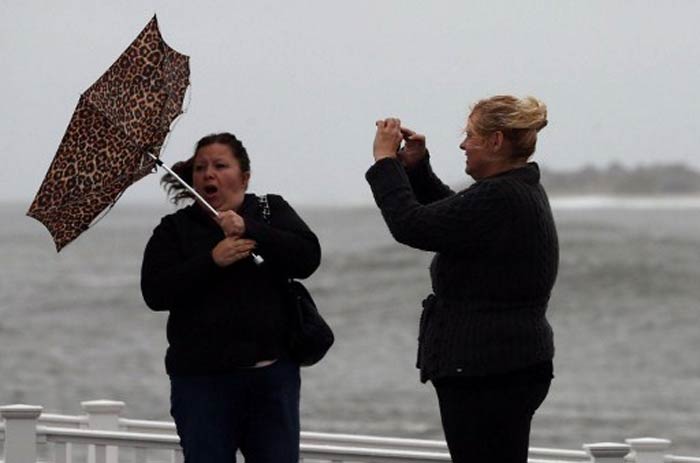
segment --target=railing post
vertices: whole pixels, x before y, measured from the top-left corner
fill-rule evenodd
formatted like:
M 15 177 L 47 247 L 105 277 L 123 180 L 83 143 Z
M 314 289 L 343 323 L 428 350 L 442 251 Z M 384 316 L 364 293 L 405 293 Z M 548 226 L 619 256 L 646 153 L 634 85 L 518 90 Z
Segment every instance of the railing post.
M 80 404 L 87 415 L 88 421 L 88 428 L 95 430 L 119 431 L 119 419 L 122 412 L 125 407 L 125 403 L 121 401 L 98 400 L 92 401 L 84 401 Z M 106 450 L 106 463 L 118 463 L 118 456 L 119 448 L 112 446 L 108 446 Z M 90 445 L 88 453 L 88 461 L 95 462 L 95 447 Z
M 625 463 L 625 456 L 630 452 L 630 445 L 626 444 L 602 442 L 604 443 L 600 443 L 584 444 L 583 447 L 591 456 L 593 463 Z
M 632 452 L 630 455 L 636 463 L 664 463 L 664 458 L 671 446 L 671 441 L 667 439 L 652 438 L 646 437 L 648 438 L 638 438 L 626 439 L 626 443 L 631 446 Z
M 86 401 L 81 402 L 81 406 L 87 415 L 88 419 L 88 427 L 92 429 L 119 431 L 119 419 L 123 410 L 125 407 L 125 403 L 121 401 L 98 400 Z
M 36 434 L 37 421 L 43 409 L 41 406 L 21 405 L 0 406 L 0 415 L 5 421 L 5 456 L 4 463 L 24 463 L 37 461 L 37 432 Z

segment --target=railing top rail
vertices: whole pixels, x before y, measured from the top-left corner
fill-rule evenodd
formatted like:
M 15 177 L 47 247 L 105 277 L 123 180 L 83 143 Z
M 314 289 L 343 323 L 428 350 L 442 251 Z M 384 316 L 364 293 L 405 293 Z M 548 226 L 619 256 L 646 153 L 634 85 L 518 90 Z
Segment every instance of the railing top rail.
M 39 423 L 55 423 L 68 424 L 78 426 L 88 423 L 88 418 L 84 415 L 68 415 L 49 413 L 42 413 L 39 418 Z
M 180 442 L 177 435 L 165 434 L 155 434 L 113 431 L 94 430 L 44 426 L 41 425 L 37 427 L 37 435 L 45 437 L 48 442 L 73 443 L 103 445 L 176 449 L 180 447 Z
M 566 460 L 556 459 L 544 459 L 532 458 L 528 458 L 526 463 L 571 463 L 576 461 L 578 460 L 564 459 Z M 585 461 L 589 462 L 591 461 L 589 456 L 589 458 Z
M 69 422 L 87 422 L 87 415 L 73 415 L 53 413 L 47 413 L 43 412 L 39 417 L 39 420 L 48 419 L 46 420 Z
M 302 441 L 309 444 L 326 445 L 338 445 L 342 446 L 353 445 L 372 447 L 408 449 L 413 449 L 447 451 L 447 446 L 445 441 L 437 440 L 400 438 L 363 435 L 339 434 L 315 432 L 301 432 Z M 536 457 L 555 458 L 566 459 L 576 461 L 590 461 L 590 457 L 587 452 L 580 450 L 569 450 L 532 447 L 529 450 L 529 457 Z
M 538 457 L 564 458 L 585 461 L 590 461 L 590 456 L 585 450 L 572 450 L 556 449 L 536 447 L 529 447 L 529 456 Z
M 667 463 L 700 463 L 700 458 L 672 455 L 666 455 L 664 458 L 664 462 Z
M 176 428 L 174 422 L 170 421 L 143 420 L 123 418 L 119 418 L 119 424 L 124 427 L 127 428 L 162 430 L 175 432 Z
M 341 454 L 343 458 L 359 458 L 367 462 L 381 462 L 394 463 L 397 461 L 402 461 L 414 463 L 427 463 L 441 461 L 451 461 L 449 454 L 445 452 L 435 452 L 408 450 L 372 448 L 329 445 L 301 444 L 300 451 L 305 457 L 321 459 L 336 460 Z
M 311 444 L 316 442 L 323 446 L 327 443 L 337 442 L 358 444 L 386 446 L 409 447 L 446 450 L 447 448 L 445 441 L 436 440 L 418 439 L 390 437 L 363 435 L 326 433 L 301 431 L 301 439 Z

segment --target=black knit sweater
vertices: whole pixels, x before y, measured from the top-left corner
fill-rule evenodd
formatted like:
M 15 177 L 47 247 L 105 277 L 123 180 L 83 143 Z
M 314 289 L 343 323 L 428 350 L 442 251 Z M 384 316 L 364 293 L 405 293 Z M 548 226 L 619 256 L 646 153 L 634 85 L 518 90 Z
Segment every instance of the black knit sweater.
M 374 164 L 366 174 L 376 201 L 393 236 L 399 242 L 415 248 L 436 252 L 431 265 L 432 294 L 424 300 L 419 332 L 418 365 L 422 381 L 450 376 L 481 376 L 511 372 L 551 360 L 554 354 L 553 335 L 545 314 L 558 267 L 558 243 L 556 230 L 546 193 L 539 182 L 539 168 L 535 163 L 481 180 L 456 194 L 435 176 L 427 159 L 407 174 L 397 159 L 383 159 Z
M 320 246 L 316 236 L 283 198 L 276 195 L 268 195 L 271 214 L 269 224 L 262 218 L 257 198 L 247 193 L 239 213 L 245 220 L 246 230 L 245 237 L 257 241 L 256 253 L 265 260 L 259 267 L 249 257 L 223 268 L 216 265 L 210 252 L 224 236 L 221 229 L 199 205 L 191 205 L 163 218 L 154 231 L 145 249 L 141 278 L 142 293 L 147 305 L 154 311 L 169 311 L 167 334 L 169 345 L 166 357 L 166 369 L 169 375 L 213 374 L 230 372 L 238 367 L 254 365 L 258 361 L 287 356 L 290 314 L 285 303 L 284 281 L 288 278 L 305 278 L 312 274 L 320 264 Z

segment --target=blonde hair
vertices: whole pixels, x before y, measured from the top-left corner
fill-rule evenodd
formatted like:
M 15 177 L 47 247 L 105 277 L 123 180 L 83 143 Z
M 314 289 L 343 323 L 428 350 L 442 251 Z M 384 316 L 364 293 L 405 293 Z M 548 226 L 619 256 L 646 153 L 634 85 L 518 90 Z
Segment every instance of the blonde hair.
M 496 132 L 501 131 L 506 139 L 510 141 L 513 149 L 513 156 L 517 158 L 529 158 L 535 151 L 538 132 L 547 125 L 547 108 L 545 104 L 536 98 L 529 96 L 520 99 L 510 95 L 498 95 L 490 98 L 481 100 L 472 106 L 470 114 L 471 126 L 477 134 L 486 135 Z

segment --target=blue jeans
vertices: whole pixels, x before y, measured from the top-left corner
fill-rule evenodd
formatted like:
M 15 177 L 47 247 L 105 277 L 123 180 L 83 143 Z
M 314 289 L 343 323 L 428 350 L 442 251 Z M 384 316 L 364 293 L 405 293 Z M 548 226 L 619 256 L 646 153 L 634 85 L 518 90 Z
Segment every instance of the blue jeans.
M 298 364 L 287 360 L 279 360 L 270 366 L 259 368 L 241 369 L 233 373 L 207 376 L 171 376 L 171 414 L 174 418 L 183 449 L 186 463 L 236 463 L 236 452 L 239 448 L 247 463 L 298 463 L 300 426 L 299 419 L 300 377 Z

